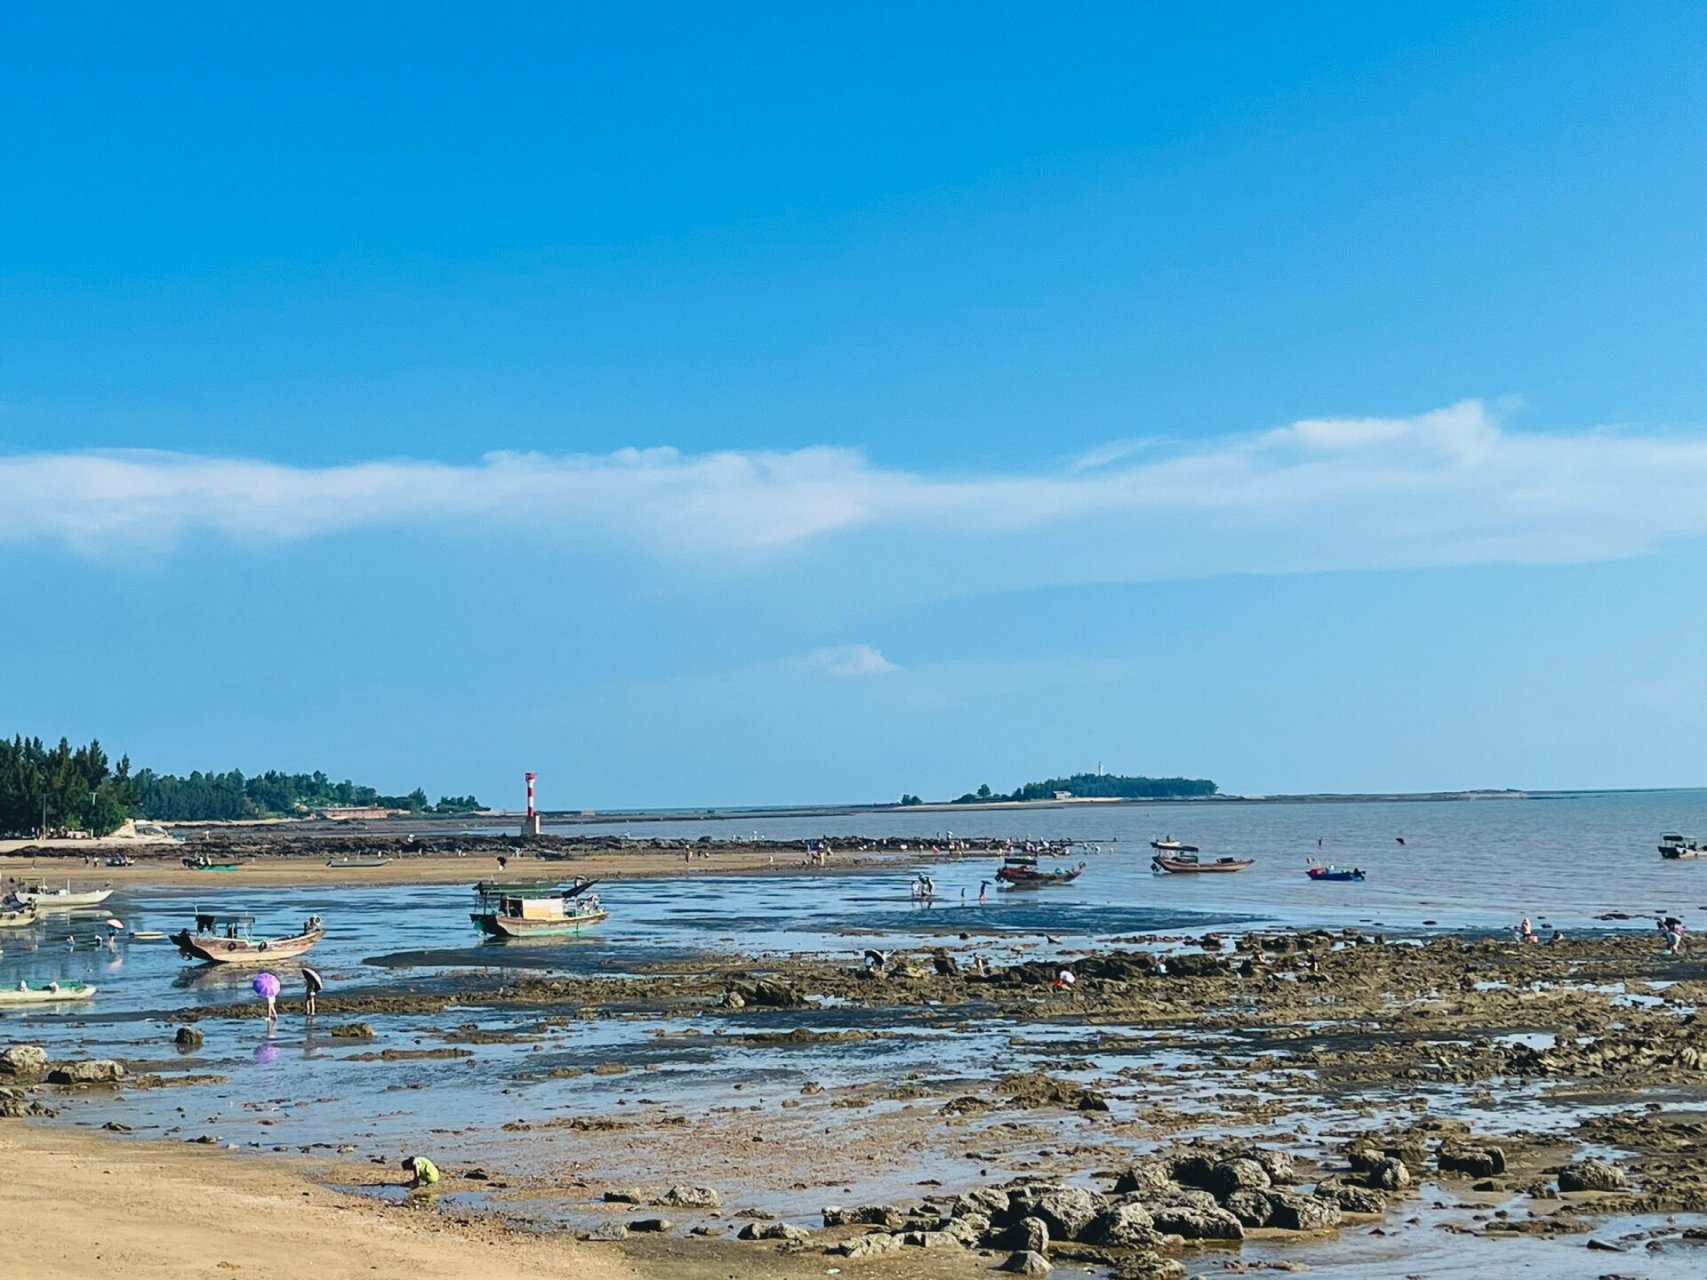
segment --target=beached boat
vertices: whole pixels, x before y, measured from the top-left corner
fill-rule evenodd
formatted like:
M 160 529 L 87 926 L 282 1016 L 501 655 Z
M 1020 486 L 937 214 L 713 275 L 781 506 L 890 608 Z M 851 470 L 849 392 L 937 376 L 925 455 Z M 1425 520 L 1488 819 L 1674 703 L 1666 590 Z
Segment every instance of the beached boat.
M 1184 853 L 1172 855 L 1158 853 L 1152 857 L 1152 868 L 1158 871 L 1179 874 L 1206 873 L 1226 873 L 1242 871 L 1254 865 L 1254 859 L 1239 859 L 1224 856 L 1214 860 L 1203 860 L 1195 853 Z
M 136 865 L 134 859 L 123 853 L 119 853 L 107 858 L 104 864 L 108 867 L 119 868 L 132 866 Z
M 241 863 L 234 861 L 216 861 L 204 855 L 198 855 L 194 857 L 185 857 L 181 861 L 186 868 L 199 871 L 214 872 L 232 872 L 240 869 Z
M 1076 868 L 1058 868 L 1047 872 L 1037 869 L 1034 862 L 1029 866 L 1006 863 L 996 871 L 997 878 L 1006 888 L 1041 888 L 1049 885 L 1068 883 L 1078 878 L 1088 865 L 1081 861 Z
M 90 891 L 73 891 L 68 881 L 64 888 L 49 889 L 39 885 L 32 889 L 18 890 L 15 895 L 23 903 L 34 906 L 38 911 L 79 908 L 99 905 L 107 900 L 114 891 L 111 887 Z
M 0 989 L 0 1007 L 9 1007 L 58 1004 L 88 1000 L 96 994 L 97 990 L 95 986 L 80 982 L 62 984 L 54 981 L 42 988 L 31 988 L 20 982 L 17 988 Z
M 0 907 L 0 928 L 18 928 L 27 927 L 36 923 L 40 917 L 34 907 L 28 903 L 15 906 Z
M 246 914 L 224 915 L 197 910 L 194 934 L 187 928 L 169 936 L 185 959 L 198 959 L 212 964 L 258 966 L 306 954 L 326 936 L 319 916 L 309 916 L 297 934 L 276 938 L 254 938 L 253 933 L 254 918 Z
M 1153 839 L 1150 843 L 1150 847 L 1159 853 L 1171 854 L 1195 854 L 1199 852 L 1199 847 L 1183 843 L 1168 835 L 1158 840 Z
M 579 879 L 567 886 L 554 883 L 512 884 L 481 882 L 475 888 L 479 907 L 469 916 L 486 934 L 498 938 L 519 938 L 570 935 L 603 922 L 609 916 L 596 895 L 590 893 L 595 881 Z
M 1664 860 L 1688 860 L 1707 856 L 1707 844 L 1703 844 L 1700 840 L 1676 834 L 1664 834 L 1657 849 Z
M 336 855 L 328 858 L 327 867 L 334 869 L 362 869 L 384 867 L 391 860 L 382 854 L 357 855 Z
M 1312 864 L 1307 869 L 1307 874 L 1313 881 L 1360 882 L 1366 880 L 1365 872 L 1360 868 L 1343 868 L 1331 865 Z

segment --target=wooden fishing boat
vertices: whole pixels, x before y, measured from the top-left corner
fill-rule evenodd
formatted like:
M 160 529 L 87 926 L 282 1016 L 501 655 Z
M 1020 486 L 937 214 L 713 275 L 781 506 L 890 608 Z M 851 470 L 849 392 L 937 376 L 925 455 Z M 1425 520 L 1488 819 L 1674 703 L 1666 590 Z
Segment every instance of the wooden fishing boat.
M 1198 847 L 1180 842 L 1169 835 L 1150 842 L 1151 848 L 1159 853 L 1174 855 L 1179 854 L 1195 854 L 1201 851 Z
M 1254 859 L 1239 859 L 1231 857 L 1221 857 L 1212 861 L 1202 859 L 1195 853 L 1185 853 L 1173 855 L 1158 853 L 1152 857 L 1152 868 L 1158 871 L 1179 874 L 1210 873 L 1227 873 L 1243 871 L 1254 865 Z
M 37 922 L 40 918 L 34 907 L 26 904 L 11 908 L 0 908 L 0 928 L 18 928 L 27 927 Z
M 110 886 L 99 890 L 85 891 L 74 891 L 68 881 L 64 888 L 48 889 L 44 886 L 39 885 L 32 889 L 18 890 L 15 895 L 23 903 L 34 906 L 38 911 L 78 908 L 101 905 L 115 892 Z
M 492 938 L 521 938 L 572 935 L 603 922 L 609 916 L 596 895 L 589 892 L 596 881 L 578 879 L 566 886 L 555 883 L 512 884 L 482 882 L 475 886 L 478 904 L 470 919 Z
M 1668 860 L 1689 860 L 1707 856 L 1707 844 L 1703 844 L 1700 840 L 1676 834 L 1664 834 L 1658 849 L 1662 858 Z
M 186 857 L 181 860 L 183 865 L 188 869 L 209 872 L 233 872 L 239 870 L 242 864 L 235 861 L 216 861 L 209 858 L 205 855 L 198 855 L 194 857 Z
M 13 1007 L 56 1004 L 84 1001 L 92 998 L 98 990 L 95 986 L 80 982 L 63 984 L 51 981 L 45 988 L 30 988 L 21 983 L 17 988 L 0 989 L 0 1007 Z
M 1312 880 L 1319 881 L 1346 882 L 1362 882 L 1367 878 L 1362 868 L 1343 868 L 1331 865 L 1312 864 L 1307 869 L 1307 874 Z
M 276 938 L 254 938 L 253 933 L 254 918 L 248 914 L 222 915 L 197 910 L 194 934 L 186 928 L 169 937 L 185 959 L 196 959 L 212 964 L 251 966 L 257 967 L 306 954 L 325 937 L 325 931 L 319 916 L 310 916 L 297 934 Z
M 353 854 L 351 855 L 336 855 L 328 858 L 327 867 L 334 869 L 363 869 L 383 867 L 391 860 L 382 854 Z
M 1076 868 L 1059 868 L 1046 872 L 1038 870 L 1035 866 L 1017 866 L 1005 863 L 995 874 L 1005 888 L 1040 888 L 1050 885 L 1068 883 L 1078 878 L 1088 865 L 1081 861 Z

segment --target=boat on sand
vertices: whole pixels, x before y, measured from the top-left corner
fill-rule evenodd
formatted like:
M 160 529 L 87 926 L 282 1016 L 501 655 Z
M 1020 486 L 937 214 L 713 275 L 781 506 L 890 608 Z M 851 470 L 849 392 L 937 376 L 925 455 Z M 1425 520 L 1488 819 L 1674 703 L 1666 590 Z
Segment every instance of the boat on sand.
M 325 937 L 325 931 L 319 916 L 309 916 L 298 933 L 279 938 L 254 938 L 253 933 L 254 917 L 246 914 L 222 915 L 198 910 L 194 933 L 186 928 L 169 937 L 185 959 L 198 959 L 211 964 L 258 966 L 306 954 Z
M 215 861 L 204 854 L 193 857 L 186 857 L 181 860 L 183 865 L 188 869 L 209 872 L 233 872 L 240 869 L 241 863 L 234 861 Z

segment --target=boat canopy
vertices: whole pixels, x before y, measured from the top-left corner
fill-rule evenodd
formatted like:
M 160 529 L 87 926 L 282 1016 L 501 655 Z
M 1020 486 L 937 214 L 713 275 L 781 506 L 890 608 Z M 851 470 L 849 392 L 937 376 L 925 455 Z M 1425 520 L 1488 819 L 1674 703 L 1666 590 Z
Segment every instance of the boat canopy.
M 595 882 L 590 880 L 578 880 L 568 885 L 556 881 L 507 883 L 490 881 L 482 881 L 475 885 L 474 892 L 483 899 L 510 898 L 528 899 L 564 898 L 577 896 L 591 888 Z
M 255 916 L 245 913 L 224 913 L 198 907 L 195 912 L 196 926 L 199 931 L 206 932 L 218 926 L 231 925 L 252 926 L 255 922 Z

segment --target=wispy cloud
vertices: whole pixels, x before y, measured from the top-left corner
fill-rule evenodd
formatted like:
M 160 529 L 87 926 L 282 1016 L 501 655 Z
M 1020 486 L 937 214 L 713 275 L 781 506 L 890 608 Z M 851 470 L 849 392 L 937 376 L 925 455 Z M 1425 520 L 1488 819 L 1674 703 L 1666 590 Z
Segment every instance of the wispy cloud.
M 837 678 L 856 678 L 897 672 L 901 669 L 875 648 L 864 643 L 820 649 L 807 656 L 807 666 Z
M 508 526 L 566 542 L 617 542 L 657 555 L 690 559 L 741 553 L 750 558 L 858 535 L 902 537 L 924 559 L 979 551 L 1053 562 L 1064 576 L 1118 578 L 1494 562 L 1572 562 L 1641 554 L 1674 539 L 1707 533 L 1707 438 L 1620 431 L 1524 433 L 1505 430 L 1482 402 L 1469 401 L 1414 417 L 1306 420 L 1268 431 L 1179 447 L 1115 445 L 1046 472 L 941 476 L 884 468 L 845 448 L 684 455 L 672 449 L 625 450 L 609 455 L 492 454 L 471 466 L 403 460 L 309 469 L 265 461 L 145 452 L 36 454 L 0 458 L 0 541 L 51 540 L 91 555 L 126 547 L 169 549 L 193 533 L 264 542 L 301 540 L 376 526 Z

